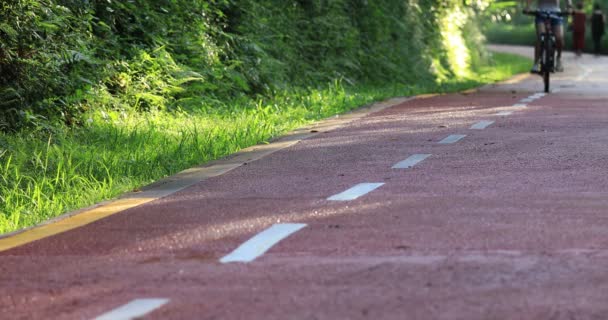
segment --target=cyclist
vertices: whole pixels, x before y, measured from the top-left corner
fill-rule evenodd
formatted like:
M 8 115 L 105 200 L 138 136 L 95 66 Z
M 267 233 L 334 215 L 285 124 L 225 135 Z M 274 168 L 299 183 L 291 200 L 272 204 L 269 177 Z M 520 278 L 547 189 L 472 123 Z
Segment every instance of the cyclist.
M 564 42 L 563 22 L 563 18 L 559 16 L 551 17 L 550 25 L 553 27 L 553 33 L 556 39 L 557 59 L 555 67 L 555 70 L 560 72 L 563 71 L 563 66 L 561 60 L 561 55 Z M 530 72 L 536 73 L 540 72 L 539 58 L 540 47 L 540 35 L 545 32 L 545 25 L 543 19 L 538 16 L 535 22 L 537 37 L 535 48 L 534 64 Z M 559 0 L 536 0 L 538 10 L 548 11 L 561 12 Z M 526 11 L 530 11 L 530 7 L 533 1 L 534 0 L 527 0 L 527 4 Z M 570 11 L 572 4 L 571 0 L 567 0 L 567 7 Z

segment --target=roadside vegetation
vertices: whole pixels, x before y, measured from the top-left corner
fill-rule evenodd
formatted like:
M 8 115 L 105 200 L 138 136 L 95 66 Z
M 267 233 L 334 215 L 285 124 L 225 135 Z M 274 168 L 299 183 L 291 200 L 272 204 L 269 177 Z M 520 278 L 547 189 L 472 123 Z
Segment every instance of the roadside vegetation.
M 484 34 L 489 43 L 532 46 L 535 42 L 535 35 L 534 18 L 522 13 L 525 1 L 501 0 L 491 2 L 486 10 L 484 10 L 481 26 Z M 599 3 L 607 15 L 608 13 L 608 0 L 597 0 L 595 1 L 583 1 L 585 12 L 589 15 L 592 11 L 593 3 Z M 589 53 L 593 52 L 593 44 L 591 34 L 590 24 L 588 24 L 585 36 L 585 52 Z M 571 50 L 572 46 L 572 32 L 567 31 L 568 23 L 572 21 L 570 17 L 565 24 L 565 46 L 566 50 Z M 604 36 L 602 40 L 602 54 L 608 54 L 608 37 Z M 565 1 L 562 0 L 562 8 L 566 8 Z M 578 0 L 572 0 L 573 4 L 577 4 Z
M 463 5 L 462 1 L 439 1 L 425 0 L 372 2 L 356 0 L 301 0 L 288 3 L 276 0 L 239 1 L 219 0 L 127 1 L 11 0 L 0 7 L 0 234 L 36 224 L 70 210 L 83 207 L 137 188 L 191 166 L 222 157 L 248 146 L 266 141 L 298 126 L 347 111 L 388 97 L 461 90 L 496 81 L 526 70 L 530 62 L 523 58 L 484 52 L 477 20 L 487 4 Z

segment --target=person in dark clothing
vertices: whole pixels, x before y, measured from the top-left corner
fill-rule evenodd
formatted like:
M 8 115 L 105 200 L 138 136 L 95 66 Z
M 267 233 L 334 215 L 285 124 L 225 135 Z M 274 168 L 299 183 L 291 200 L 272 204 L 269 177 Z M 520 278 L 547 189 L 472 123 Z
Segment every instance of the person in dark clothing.
M 601 46 L 601 39 L 604 34 L 605 18 L 603 13 L 600 8 L 600 6 L 597 2 L 594 6 L 594 10 L 591 18 L 592 36 L 594 44 L 594 50 L 595 54 L 600 54 Z
M 584 48 L 585 38 L 586 16 L 583 10 L 583 3 L 579 1 L 576 5 L 576 8 L 573 13 L 572 31 L 573 31 L 573 48 L 577 56 L 581 55 Z

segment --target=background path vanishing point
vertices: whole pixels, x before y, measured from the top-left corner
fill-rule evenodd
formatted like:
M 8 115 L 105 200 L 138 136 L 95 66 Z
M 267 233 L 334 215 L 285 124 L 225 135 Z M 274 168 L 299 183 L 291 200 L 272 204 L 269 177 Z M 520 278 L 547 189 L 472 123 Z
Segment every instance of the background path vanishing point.
M 157 200 L 134 207 L 82 227 L 0 252 L 0 317 L 14 319 L 312 319 L 603 319 L 608 313 L 608 174 L 608 114 L 607 105 L 608 59 L 585 56 L 579 60 L 566 53 L 566 72 L 553 77 L 554 92 L 542 95 L 540 78 L 533 76 L 503 84 L 487 86 L 474 93 L 454 94 L 409 100 L 353 121 L 347 126 L 326 130 L 271 154 Z

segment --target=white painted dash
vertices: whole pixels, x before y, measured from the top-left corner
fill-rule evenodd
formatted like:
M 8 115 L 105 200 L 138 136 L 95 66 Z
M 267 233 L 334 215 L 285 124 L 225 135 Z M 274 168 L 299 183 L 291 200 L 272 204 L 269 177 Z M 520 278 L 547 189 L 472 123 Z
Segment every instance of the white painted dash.
M 576 81 L 581 81 L 588 78 L 592 72 L 592 69 L 591 69 L 586 66 L 579 63 L 577 63 L 578 67 L 581 68 L 584 72 L 576 78 Z
M 585 71 L 585 73 L 576 78 L 575 81 L 581 81 L 588 78 L 590 76 L 591 72 L 589 71 Z
M 332 196 L 326 199 L 328 200 L 333 201 L 347 201 L 356 199 L 384 185 L 384 183 L 361 183 L 341 193 Z
M 530 97 L 534 97 L 538 99 L 543 97 L 546 96 L 546 93 L 542 92 L 537 92 L 539 93 L 536 93 Z
M 486 120 L 482 120 L 484 121 L 480 121 L 471 126 L 470 129 L 478 130 L 482 130 L 486 128 L 494 123 L 494 121 Z
M 527 106 L 527 104 L 521 103 L 516 103 L 518 104 L 514 104 L 513 107 L 518 108 L 526 108 Z
M 159 298 L 155 298 L 153 299 L 136 299 L 118 308 L 108 312 L 94 319 L 95 320 L 125 320 L 138 319 L 151 312 L 161 307 L 170 301 L 169 299 Z
M 525 98 L 521 100 L 520 99 L 520 103 L 528 103 L 532 102 L 537 99 L 535 96 L 530 96 L 532 97 Z
M 396 164 L 391 168 L 396 169 L 406 169 L 410 168 L 423 161 L 432 155 L 430 154 L 415 154 Z
M 439 140 L 439 144 L 451 144 L 457 142 L 467 136 L 465 135 L 449 135 L 449 136 L 440 141 Z
M 514 112 L 510 111 L 503 111 L 496 113 L 496 115 L 501 116 L 507 116 L 512 114 Z
M 307 226 L 306 224 L 275 224 L 259 233 L 241 245 L 229 254 L 220 259 L 220 263 L 243 262 L 251 262 L 263 254 L 280 241 L 292 234 Z

